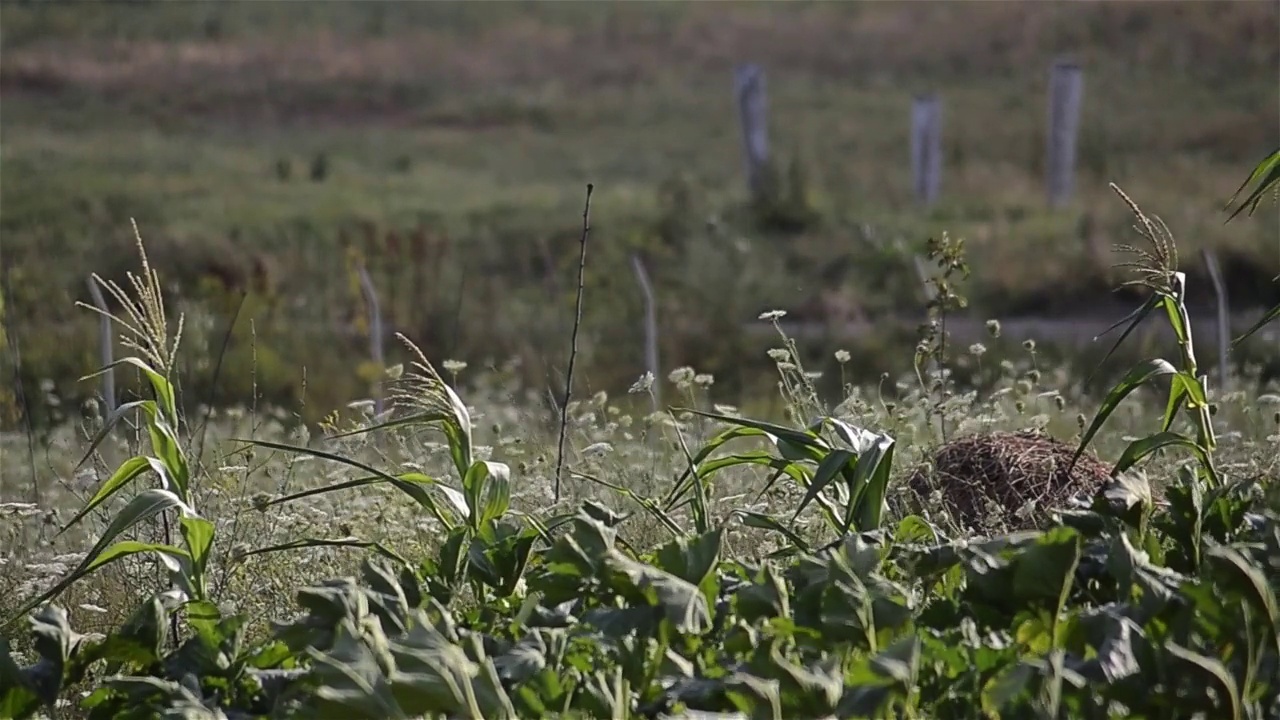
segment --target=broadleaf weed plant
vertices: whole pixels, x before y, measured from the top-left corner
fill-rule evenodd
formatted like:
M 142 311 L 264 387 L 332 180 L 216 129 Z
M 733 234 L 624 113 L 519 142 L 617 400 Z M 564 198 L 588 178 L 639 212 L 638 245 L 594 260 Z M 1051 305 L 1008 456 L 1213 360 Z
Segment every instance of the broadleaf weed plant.
M 963 239 L 953 238 L 945 232 L 938 238 L 929 238 L 926 248 L 926 257 L 941 269 L 941 274 L 929 277 L 926 281 L 929 297 L 926 307 L 926 322 L 919 327 L 920 337 L 916 347 L 913 364 L 916 376 L 924 393 L 931 399 L 929 412 L 925 417 L 931 427 L 936 421 L 940 439 L 945 443 L 948 437 L 945 414 L 942 407 L 952 393 L 949 371 L 947 367 L 947 320 L 949 311 L 966 309 L 968 300 L 958 292 L 959 283 L 969 277 L 970 270 L 965 259 Z

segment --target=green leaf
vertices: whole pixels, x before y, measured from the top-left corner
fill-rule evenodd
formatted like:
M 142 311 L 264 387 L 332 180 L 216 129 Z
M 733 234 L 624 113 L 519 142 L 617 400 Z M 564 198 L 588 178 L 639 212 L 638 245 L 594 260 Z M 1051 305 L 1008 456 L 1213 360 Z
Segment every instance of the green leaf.
M 842 532 L 863 532 L 879 529 L 886 507 L 885 498 L 894 457 L 895 441 L 887 435 L 874 435 L 873 445 L 861 452 L 850 478 L 851 496 L 845 515 L 846 520 Z
M 130 542 L 123 542 L 111 549 L 107 548 L 116 538 L 135 525 L 169 509 L 177 508 L 186 514 L 195 515 L 189 507 L 171 491 L 152 488 L 139 493 L 115 516 L 93 548 L 87 553 L 80 565 L 49 590 L 27 603 L 11 617 L 0 625 L 1 630 L 34 608 L 60 593 L 79 579 L 110 562 L 130 554 L 149 551 L 190 559 L 185 551 L 169 546 Z
M 1160 304 L 1161 296 L 1153 293 L 1143 304 L 1126 316 L 1102 332 L 1095 340 L 1108 333 L 1128 321 L 1133 320 L 1100 361 L 1093 372 L 1085 380 L 1086 386 L 1091 383 L 1094 375 L 1110 358 L 1123 342 L 1152 311 Z
M 931 544 L 939 542 L 940 537 L 936 528 L 926 520 L 918 515 L 910 515 L 905 517 L 899 522 L 894 534 L 894 542 L 901 544 Z
M 177 409 L 176 396 L 173 387 L 165 377 L 161 375 L 143 360 L 134 356 L 129 356 L 115 361 L 109 365 L 90 375 L 81 378 L 81 380 L 88 380 L 110 371 L 121 365 L 131 365 L 143 372 L 151 386 L 162 417 L 172 426 L 177 424 L 179 420 Z
M 680 538 L 670 541 L 659 548 L 656 553 L 657 567 L 696 586 L 700 586 L 705 578 L 715 570 L 719 563 L 723 537 L 723 527 L 692 538 Z
M 856 454 L 850 450 L 837 449 L 826 452 L 814 473 L 813 480 L 809 483 L 805 494 L 795 511 L 790 521 L 793 525 L 808 504 L 820 495 L 836 478 L 841 476 L 846 465 L 857 458 Z
M 263 504 L 263 508 L 329 492 L 366 486 L 384 482 L 392 484 L 430 512 L 447 529 L 451 529 L 456 523 L 448 517 L 431 497 L 425 488 L 429 486 L 443 487 L 436 480 L 421 473 L 411 472 L 393 476 L 356 460 L 320 450 L 260 440 L 233 439 L 234 442 L 242 442 L 287 452 L 295 453 L 332 461 L 362 470 L 373 476 L 306 490 L 273 499 Z
M 203 581 L 215 535 L 215 527 L 213 523 L 205 519 L 193 516 L 186 516 L 180 519 L 180 527 L 193 565 L 198 587 L 202 588 L 202 596 L 204 586 Z
M 1228 714 L 1216 716 L 1238 720 L 1242 717 L 1241 698 L 1236 682 L 1228 669 L 1220 660 L 1196 653 L 1170 640 L 1164 644 L 1164 649 L 1181 663 L 1181 667 L 1194 677 L 1189 684 L 1194 687 L 1207 688 L 1211 686 L 1215 687 L 1219 701 L 1208 708 L 1221 713 L 1225 709 L 1220 706 L 1221 701 L 1226 701 L 1229 710 Z
M 87 514 L 104 502 L 138 476 L 150 468 L 150 459 L 142 456 L 135 456 L 123 462 L 115 471 L 108 480 L 101 485 L 82 510 L 75 515 L 70 521 L 59 530 L 59 536 L 80 521 Z
M 22 718 L 31 717 L 41 705 L 42 700 L 34 691 L 27 687 L 25 675 L 13 659 L 7 639 L 0 637 L 0 718 Z
M 1204 448 L 1190 438 L 1175 432 L 1161 432 L 1134 441 L 1128 444 L 1112 470 L 1113 476 L 1124 472 L 1149 455 L 1161 449 L 1172 446 L 1184 447 L 1192 451 L 1205 468 L 1210 466 L 1208 455 Z
M 723 422 L 733 426 L 752 429 L 764 433 L 769 437 L 788 441 L 799 447 L 815 450 L 828 450 L 829 446 L 815 433 L 808 431 L 801 431 L 762 421 L 707 412 L 691 408 L 677 408 L 676 411 L 687 412 Z
M 695 635 L 705 632 L 711 625 L 710 611 L 705 598 L 698 587 L 687 581 L 649 565 L 628 558 L 612 548 L 605 556 L 605 564 L 610 573 L 616 576 L 613 586 L 619 590 L 635 592 L 646 598 L 650 604 L 661 608 L 666 619 L 677 632 Z
M 1245 200 L 1226 218 L 1228 223 L 1247 207 L 1251 216 L 1266 192 L 1280 182 L 1280 147 L 1261 160 L 1228 201 L 1224 209 L 1229 209 L 1231 205 L 1244 190 L 1251 184 L 1256 184 L 1255 188 Z
M 792 530 L 775 518 L 755 511 L 737 510 L 735 514 L 741 517 L 744 525 L 761 529 L 771 530 L 781 533 L 798 550 L 805 553 L 810 552 L 810 546 Z
M 1214 583 L 1215 587 L 1221 588 L 1231 586 L 1236 587 L 1262 615 L 1270 630 L 1268 637 L 1272 638 L 1279 658 L 1280 656 L 1280 605 L 1277 601 L 1276 592 L 1261 568 L 1250 562 L 1237 550 L 1230 546 L 1218 544 L 1207 538 L 1209 546 L 1205 556 L 1223 580 Z
M 1230 345 L 1233 350 L 1241 343 L 1259 331 L 1265 326 L 1274 321 L 1280 318 L 1280 304 L 1277 304 L 1264 313 L 1260 319 L 1240 336 L 1234 339 Z
M 1026 601 L 1053 601 L 1049 606 L 1055 626 L 1067 601 L 1082 552 L 1082 538 L 1076 530 L 1066 527 L 1057 527 L 1047 532 L 1032 545 L 1016 556 L 1012 592 L 1016 598 Z
M 1132 368 L 1118 384 L 1112 388 L 1104 400 L 1088 430 L 1084 433 L 1072 459 L 1073 466 L 1098 431 L 1123 400 L 1136 389 L 1158 377 L 1177 374 L 1175 368 L 1168 362 L 1162 359 L 1152 359 L 1143 361 Z
M 510 497 L 510 469 L 506 464 L 488 461 L 477 461 L 471 465 L 463 479 L 463 487 L 469 513 L 469 519 L 474 529 L 489 521 L 500 518 L 508 510 Z
M 382 556 L 397 563 L 408 564 L 407 560 L 402 556 L 378 542 L 365 541 L 352 537 L 330 539 L 322 538 L 302 538 L 279 544 L 251 549 L 239 554 L 238 558 L 245 558 L 257 555 L 289 551 L 306 548 L 327 547 L 346 547 L 358 549 L 370 549 Z

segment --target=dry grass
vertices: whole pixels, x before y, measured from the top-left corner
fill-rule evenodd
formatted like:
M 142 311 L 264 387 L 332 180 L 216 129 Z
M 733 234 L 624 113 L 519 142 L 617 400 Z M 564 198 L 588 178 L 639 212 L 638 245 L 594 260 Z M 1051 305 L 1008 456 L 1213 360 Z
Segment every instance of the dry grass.
M 208 274 L 241 288 L 251 262 L 222 262 L 238 254 L 281 269 L 280 308 L 316 308 L 287 323 L 245 308 L 255 327 L 265 386 L 296 388 L 301 364 L 326 405 L 348 401 L 366 384 L 339 370 L 364 360 L 365 344 L 346 342 L 337 361 L 329 318 L 357 316 L 342 268 L 341 231 L 368 220 L 383 232 L 425 225 L 457 247 L 427 298 L 388 324 L 439 334 L 418 339 L 472 364 L 520 354 L 536 380 L 563 363 L 565 286 L 571 278 L 581 187 L 595 181 L 600 248 L 588 271 L 587 372 L 598 387 L 626 387 L 641 353 L 633 329 L 640 316 L 628 256 L 633 249 L 649 252 L 664 330 L 662 357 L 672 365 L 698 363 L 731 383 L 742 367 L 736 350 L 714 359 L 700 343 L 730 333 L 767 308 L 801 309 L 830 297 L 873 318 L 919 307 L 919 284 L 908 253 L 943 231 L 965 238 L 974 274 L 967 293 L 983 316 L 1099 311 L 1109 315 L 1110 257 L 1094 257 L 1127 233 L 1130 220 L 1105 185 L 1115 180 L 1178 228 L 1194 293 L 1210 287 L 1199 267 L 1199 249 L 1217 247 L 1238 309 L 1269 292 L 1280 265 L 1280 225 L 1265 218 L 1223 227 L 1221 205 L 1275 134 L 1257 113 L 1280 104 L 1273 73 L 1280 55 L 1274 3 L 609 3 L 432 3 L 208 3 L 3 6 L 0 73 L 3 162 L 0 172 L 11 329 L 26 362 L 47 369 L 69 395 L 75 378 L 93 368 L 92 342 L 66 352 L 93 320 L 69 311 L 92 270 L 110 271 L 113 255 L 130 254 L 129 220 L 135 217 L 155 247 L 161 271 L 195 289 Z M 747 59 L 767 67 L 775 154 L 802 160 L 823 224 L 781 241 L 741 222 L 742 162 L 730 84 L 732 66 Z M 1042 169 L 1047 63 L 1068 50 L 1085 62 L 1087 83 L 1076 202 L 1059 213 L 1044 208 Z M 912 201 L 906 135 L 911 95 L 937 89 L 945 95 L 943 200 L 927 213 Z M 369 269 L 386 294 L 424 286 L 410 275 Z M 689 190 L 683 205 L 658 199 L 669 183 Z M 411 265 L 390 254 L 373 260 L 397 269 Z M 308 176 L 321 159 L 329 170 L 321 182 Z M 724 221 L 722 232 L 705 231 L 711 216 Z M 672 239 L 654 228 L 685 228 Z M 867 378 L 893 368 L 866 367 Z
M 1031 527 L 1042 521 L 1042 511 L 1058 508 L 1075 495 L 1094 493 L 1109 476 L 1109 467 L 1087 452 L 1072 465 L 1074 447 L 1034 430 L 976 434 L 945 444 L 935 452 L 930 470 L 919 470 L 908 480 L 908 487 L 923 499 L 932 499 L 938 493 L 950 517 L 973 528 L 986 528 L 993 517 L 1000 522 L 1014 526 Z

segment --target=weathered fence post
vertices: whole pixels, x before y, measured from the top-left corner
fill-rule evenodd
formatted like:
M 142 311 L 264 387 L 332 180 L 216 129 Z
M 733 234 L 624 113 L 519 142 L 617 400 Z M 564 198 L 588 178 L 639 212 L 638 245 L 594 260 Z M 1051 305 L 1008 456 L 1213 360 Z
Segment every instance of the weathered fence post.
M 1052 66 L 1050 74 L 1046 175 L 1049 206 L 1060 207 L 1069 202 L 1073 188 L 1083 92 L 1083 74 L 1079 64 L 1066 60 L 1056 60 Z
M 368 304 L 370 327 L 370 353 L 372 361 L 379 373 L 385 371 L 383 347 L 383 327 L 382 316 L 376 291 L 366 268 L 362 266 L 358 269 L 360 282 Z M 374 382 L 374 406 L 375 416 L 381 415 L 383 411 L 383 399 L 380 382 Z
M 768 146 L 767 107 L 764 70 L 758 65 L 749 63 L 738 66 L 735 71 L 735 94 L 740 116 L 747 167 L 748 186 L 752 197 L 759 197 L 765 190 L 769 150 Z
M 631 264 L 641 290 L 645 307 L 645 354 L 647 370 L 653 377 L 652 391 L 653 407 L 655 412 L 660 409 L 661 377 L 659 370 L 658 333 L 655 297 L 645 268 L 639 255 L 634 253 L 631 257 Z
M 102 391 L 106 411 L 103 417 L 108 417 L 115 412 L 117 405 L 114 378 L 114 369 L 108 368 L 113 362 L 113 342 L 112 323 L 107 314 L 109 309 L 102 292 L 96 281 L 91 276 L 87 282 L 91 298 L 99 311 L 100 337 L 100 360 L 102 368 L 107 368 L 102 377 Z
M 941 101 L 935 93 L 914 97 L 911 113 L 911 156 L 914 193 L 918 202 L 925 207 L 933 205 L 939 197 L 941 176 Z
M 1211 249 L 1203 249 L 1202 255 L 1211 279 L 1216 298 L 1217 316 L 1217 334 L 1219 361 L 1220 385 L 1220 394 L 1228 391 L 1230 375 L 1228 363 L 1228 355 L 1230 340 L 1230 333 L 1228 295 L 1215 254 Z

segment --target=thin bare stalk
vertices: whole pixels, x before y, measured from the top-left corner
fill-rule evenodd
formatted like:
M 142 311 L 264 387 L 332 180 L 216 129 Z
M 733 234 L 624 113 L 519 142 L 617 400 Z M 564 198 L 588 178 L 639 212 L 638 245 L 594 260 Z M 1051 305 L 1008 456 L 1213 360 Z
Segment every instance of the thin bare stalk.
M 586 250 L 590 227 L 590 208 L 593 185 L 588 182 L 583 215 L 583 223 L 580 244 L 580 252 L 576 298 L 575 317 L 571 337 L 571 347 L 567 370 L 563 401 L 560 408 L 561 412 L 554 491 L 554 500 L 558 503 L 560 498 L 564 456 L 564 449 L 568 418 L 568 408 L 571 397 L 575 364 L 578 346 L 578 335 L 580 330 L 584 295 Z

